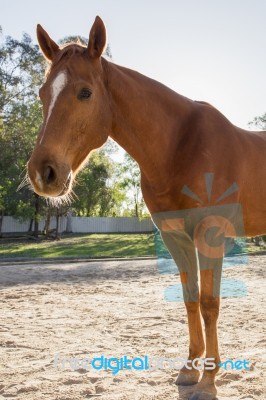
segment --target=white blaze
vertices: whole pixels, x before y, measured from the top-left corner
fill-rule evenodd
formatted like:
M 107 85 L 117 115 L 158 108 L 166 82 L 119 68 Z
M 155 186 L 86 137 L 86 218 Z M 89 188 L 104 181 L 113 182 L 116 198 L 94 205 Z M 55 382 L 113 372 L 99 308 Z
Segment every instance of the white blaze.
M 55 78 L 52 83 L 51 88 L 51 101 L 48 110 L 47 118 L 45 123 L 44 125 L 43 132 L 42 136 L 40 140 L 40 144 L 42 142 L 47 124 L 51 115 L 53 109 L 57 99 L 59 95 L 67 84 L 67 75 L 65 71 L 61 71 Z

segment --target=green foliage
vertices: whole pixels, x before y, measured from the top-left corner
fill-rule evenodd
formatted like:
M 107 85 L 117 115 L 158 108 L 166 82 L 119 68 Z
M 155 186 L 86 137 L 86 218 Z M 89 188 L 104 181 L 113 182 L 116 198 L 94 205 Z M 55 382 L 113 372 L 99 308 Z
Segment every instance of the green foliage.
M 83 46 L 87 46 L 88 42 L 88 39 L 84 37 L 77 35 L 70 35 L 65 37 L 61 39 L 60 39 L 58 43 L 60 46 L 74 43 L 79 44 Z
M 252 128 L 256 128 L 264 130 L 266 130 L 266 113 L 263 114 L 263 115 L 255 117 L 253 120 L 254 121 L 249 122 L 249 127 Z
M 37 88 L 41 83 L 45 66 L 37 46 L 32 43 L 31 39 L 28 35 L 24 34 L 21 41 L 6 37 L 0 47 L 0 88 L 1 92 L 0 103 L 0 146 L 1 150 L 0 165 L 0 206 L 6 215 L 15 215 L 22 219 L 33 218 L 34 214 L 34 198 L 29 190 L 16 191 L 21 181 L 23 172 L 33 146 L 42 118 L 42 114 L 41 109 L 36 97 Z
M 91 156 L 88 164 L 79 174 L 77 180 L 77 184 L 74 191 L 77 196 L 77 198 L 73 204 L 73 209 L 76 214 L 80 216 L 116 216 L 120 214 L 120 208 L 125 197 L 116 181 L 113 179 L 114 175 L 115 165 L 114 161 L 102 150 L 101 151 L 95 152 Z
M 84 36 L 74 35 L 69 35 L 71 36 L 67 36 L 60 40 L 59 41 L 59 45 L 66 45 L 72 43 L 74 43 L 79 44 L 83 46 L 87 46 L 88 44 L 88 38 L 82 37 Z M 105 51 L 103 55 L 109 57 L 111 60 L 112 58 L 110 44 L 107 44 Z
M 27 103 L 36 101 L 36 96 L 38 87 L 41 83 L 43 74 L 44 73 L 45 63 L 38 49 L 38 46 L 33 44 L 29 35 L 24 34 L 21 42 L 8 36 L 5 38 L 0 48 L 0 90 L 1 94 L 0 103 L 0 113 L 4 115 L 4 120 L 8 118 L 9 114 L 12 110 L 14 103 Z
M 136 161 L 127 153 L 126 153 L 124 157 L 124 161 L 121 166 L 121 170 L 120 185 L 123 190 L 127 193 L 127 207 L 124 211 L 124 216 L 135 216 L 139 218 L 147 217 L 149 215 L 142 196 L 140 184 L 140 170 L 138 165 Z

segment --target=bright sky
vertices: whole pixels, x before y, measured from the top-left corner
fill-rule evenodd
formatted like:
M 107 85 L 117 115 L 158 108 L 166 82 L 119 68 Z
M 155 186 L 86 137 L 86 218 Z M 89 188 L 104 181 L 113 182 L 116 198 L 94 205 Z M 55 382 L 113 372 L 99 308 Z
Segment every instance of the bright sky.
M 35 28 L 37 23 L 41 23 L 53 39 L 57 40 L 65 36 L 72 35 L 88 36 L 90 28 L 96 15 L 100 15 L 106 25 L 114 63 L 129 67 L 160 81 L 180 93 L 195 100 L 204 100 L 210 102 L 222 112 L 235 124 L 243 128 L 247 128 L 247 123 L 255 117 L 266 112 L 266 0 L 138 0 L 74 0 L 16 0 L 10 1 L 0 0 L 0 24 L 5 35 L 21 38 L 22 32 L 28 32 L 36 41 Z

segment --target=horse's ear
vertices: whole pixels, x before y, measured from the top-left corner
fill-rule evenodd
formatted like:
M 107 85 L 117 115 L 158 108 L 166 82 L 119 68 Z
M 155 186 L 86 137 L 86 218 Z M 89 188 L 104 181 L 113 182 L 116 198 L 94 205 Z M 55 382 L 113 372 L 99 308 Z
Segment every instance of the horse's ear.
M 40 47 L 44 55 L 49 61 L 53 61 L 53 60 L 55 56 L 58 52 L 59 50 L 59 46 L 52 40 L 48 34 L 42 27 L 39 23 L 37 26 L 37 36 L 39 44 Z
M 93 25 L 90 32 L 89 39 L 88 48 L 89 56 L 92 58 L 99 58 L 102 54 L 105 48 L 106 44 L 106 31 L 105 26 L 102 20 L 99 16 L 97 16 Z

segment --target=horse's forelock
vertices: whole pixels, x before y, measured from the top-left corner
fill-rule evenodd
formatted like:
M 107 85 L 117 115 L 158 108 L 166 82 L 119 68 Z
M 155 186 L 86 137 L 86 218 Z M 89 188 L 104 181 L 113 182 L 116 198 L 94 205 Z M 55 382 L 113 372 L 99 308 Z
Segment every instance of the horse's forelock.
M 45 73 L 46 77 L 50 72 L 52 67 L 54 67 L 60 63 L 61 61 L 66 60 L 78 54 L 84 54 L 87 48 L 80 43 L 70 42 L 69 43 L 65 43 L 60 49 L 60 51 L 55 58 L 52 63 L 49 64 L 47 69 Z

